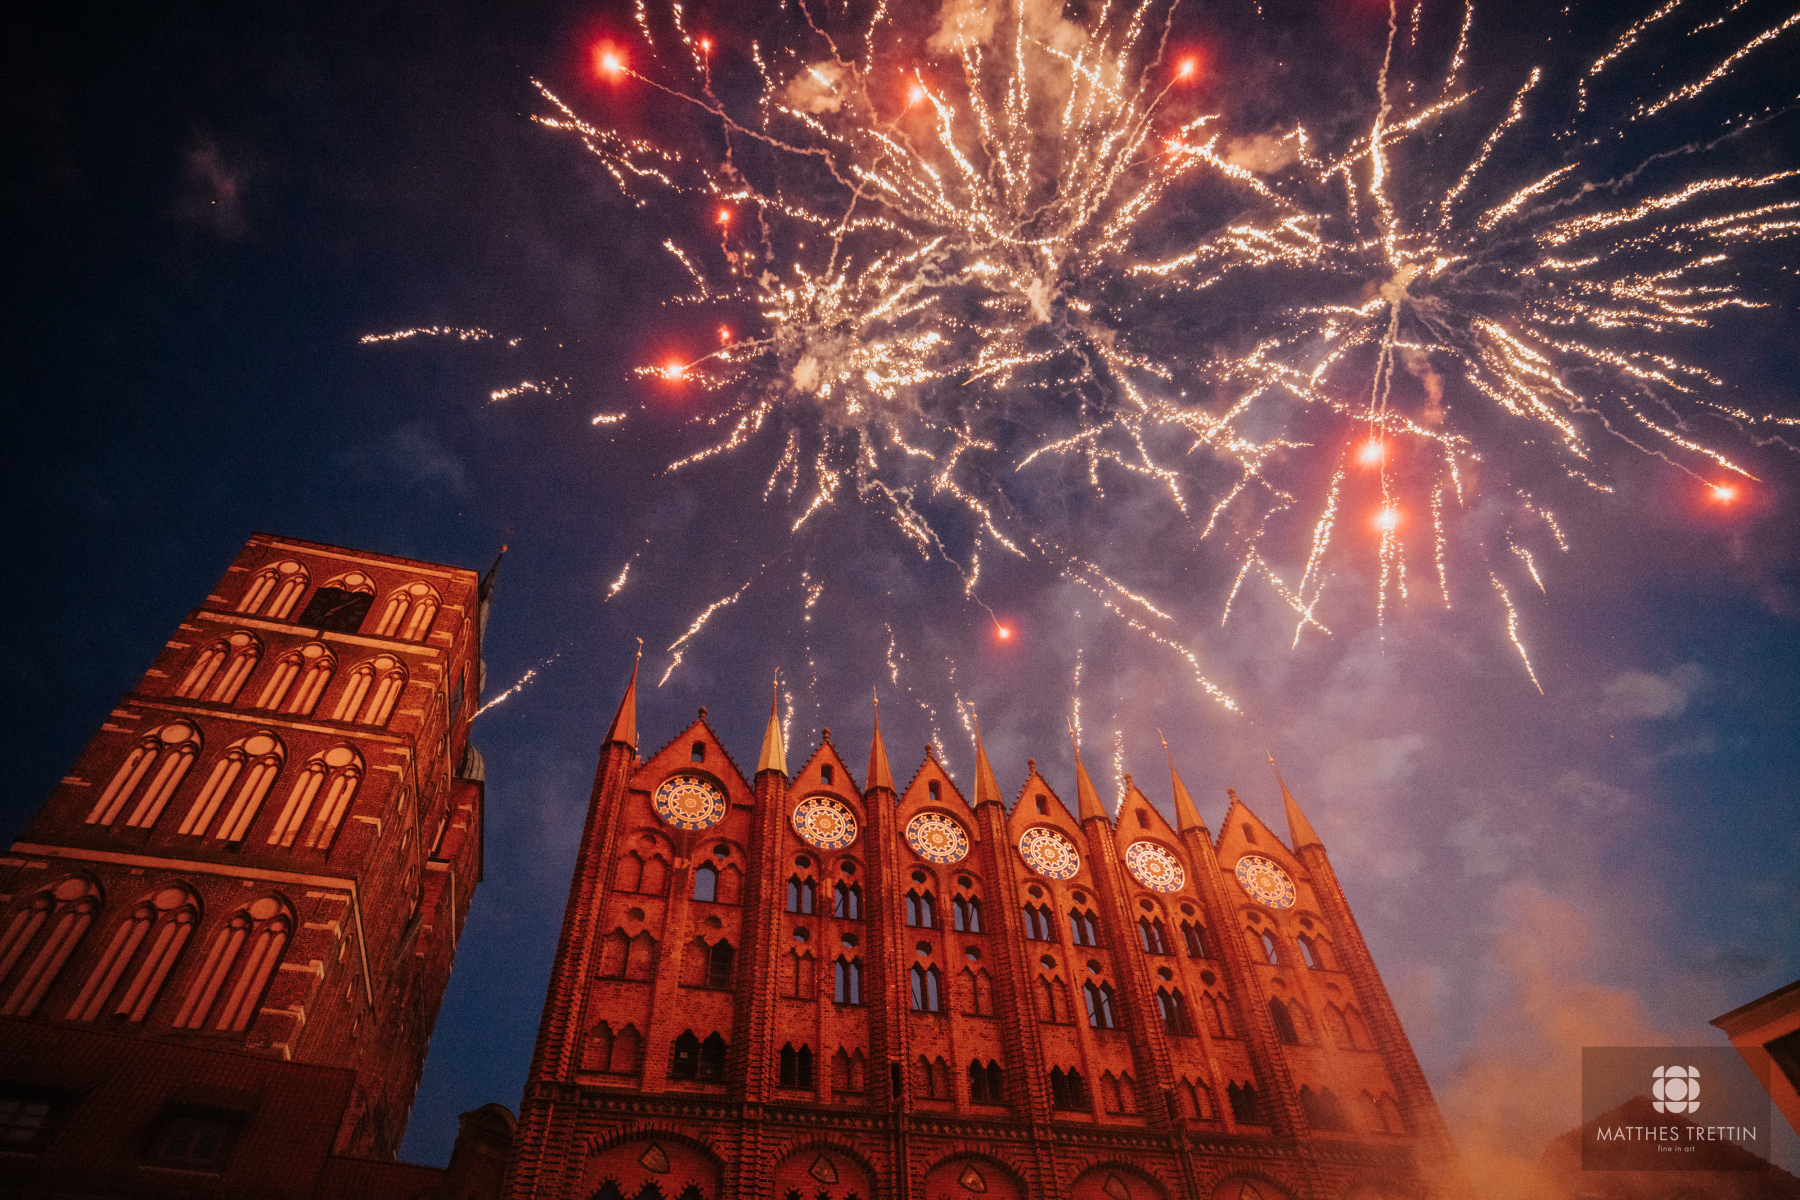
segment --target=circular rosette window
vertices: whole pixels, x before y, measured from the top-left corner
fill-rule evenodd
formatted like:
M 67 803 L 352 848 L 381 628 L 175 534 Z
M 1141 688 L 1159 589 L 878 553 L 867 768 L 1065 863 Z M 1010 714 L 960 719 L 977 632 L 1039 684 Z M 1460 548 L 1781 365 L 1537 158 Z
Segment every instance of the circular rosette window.
M 1080 856 L 1074 844 L 1061 834 L 1049 828 L 1035 827 L 1026 831 L 1020 838 L 1019 850 L 1026 863 L 1036 872 L 1051 879 L 1067 879 L 1076 874 L 1080 866 Z
M 946 865 L 955 863 L 967 856 L 969 845 L 969 839 L 964 829 L 952 819 L 940 813 L 929 812 L 916 815 L 905 828 L 906 841 L 917 854 L 931 862 Z
M 1236 863 L 1235 873 L 1240 884 L 1252 899 L 1271 908 L 1284 909 L 1294 906 L 1296 898 L 1296 888 L 1290 876 L 1278 864 L 1264 857 L 1251 855 L 1242 858 Z
M 726 798 L 714 784 L 698 776 L 676 775 L 664 781 L 653 795 L 653 805 L 658 815 L 667 823 L 677 828 L 699 830 L 710 827 L 722 819 L 726 810 Z
M 1185 872 L 1176 857 L 1162 846 L 1150 841 L 1138 841 L 1128 847 L 1125 855 L 1126 865 L 1133 876 L 1146 887 L 1161 892 L 1178 892 L 1185 884 Z
M 803 800 L 793 809 L 792 824 L 797 834 L 806 842 L 821 849 L 834 850 L 848 846 L 857 837 L 857 822 L 851 810 L 841 802 L 825 796 L 814 796 Z

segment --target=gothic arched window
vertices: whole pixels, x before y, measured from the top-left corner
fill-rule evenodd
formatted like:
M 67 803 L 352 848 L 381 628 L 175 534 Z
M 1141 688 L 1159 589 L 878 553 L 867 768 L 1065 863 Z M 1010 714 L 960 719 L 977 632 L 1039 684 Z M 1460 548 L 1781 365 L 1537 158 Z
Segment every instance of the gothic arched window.
M 861 1004 L 862 965 L 860 958 L 848 959 L 841 957 L 834 961 L 834 1002 L 841 1004 Z
M 153 729 L 144 735 L 116 771 L 85 819 L 86 824 L 111 825 L 148 776 L 149 780 L 126 822 L 128 827 L 150 827 L 200 750 L 200 735 L 194 726 L 177 720 Z
M 381 655 L 367 665 L 375 682 L 367 704 L 359 719 L 353 713 L 351 718 L 372 726 L 385 726 L 392 715 L 407 682 L 406 670 L 399 660 L 391 656 Z
M 255 577 L 240 599 L 235 611 L 249 615 L 262 615 L 275 620 L 285 619 L 307 586 L 308 573 L 298 561 L 287 560 L 266 568 Z
M 428 632 L 440 604 L 436 591 L 425 583 L 416 582 L 397 589 L 389 596 L 375 631 L 376 636 L 393 637 L 409 641 L 421 641 Z
M 810 877 L 802 878 L 796 875 L 790 877 L 787 883 L 786 894 L 786 911 L 791 913 L 810 914 L 814 911 L 816 892 L 816 884 Z
M 67 1015 L 67 1020 L 94 1021 L 108 1005 L 122 980 L 128 980 L 113 1009 L 113 1019 L 135 1023 L 144 1020 L 170 970 L 191 936 L 199 905 L 193 893 L 184 887 L 168 887 L 141 902 L 118 927 Z
M 723 1080 L 728 1048 L 728 1043 L 716 1032 L 709 1035 L 700 1045 L 698 1080 L 715 1082 Z
M 197 653 L 173 693 L 178 697 L 228 703 L 235 700 L 244 683 L 260 658 L 262 651 L 261 642 L 248 632 L 238 631 L 210 642 Z
M 1052 911 L 1046 906 L 1027 903 L 1022 908 L 1022 913 L 1026 940 L 1039 941 L 1049 941 L 1054 940 Z
M 274 733 L 264 730 L 232 743 L 217 759 L 177 831 L 181 835 L 203 836 L 241 775 L 244 779 L 216 832 L 217 839 L 229 842 L 240 842 L 284 763 L 285 749 Z
M 915 965 L 910 970 L 912 1009 L 916 1011 L 941 1012 L 940 976 L 936 966 L 926 968 Z
M 263 897 L 235 913 L 215 934 L 202 967 L 194 977 L 174 1022 L 176 1028 L 199 1030 L 211 1023 L 217 1032 L 241 1032 L 247 1029 L 281 960 L 294 921 L 286 906 L 271 897 Z
M 709 862 L 697 868 L 694 874 L 694 885 L 692 899 L 701 902 L 713 902 L 716 898 L 719 875 L 718 870 Z
M 843 919 L 860 920 L 862 892 L 859 884 L 847 884 L 840 882 L 834 887 L 834 916 Z
M 1208 957 L 1206 937 L 1204 927 L 1196 922 L 1183 921 L 1180 926 L 1184 944 L 1188 957 L 1196 959 L 1202 959 Z
M 700 1061 L 701 1041 L 690 1028 L 675 1039 L 669 1073 L 671 1078 L 679 1080 L 692 1080 L 698 1077 Z
M 980 900 L 974 897 L 958 897 L 953 900 L 953 927 L 957 932 L 982 933 L 980 911 Z
M 1083 985 L 1090 1026 L 1096 1028 L 1116 1028 L 1114 1006 L 1115 995 L 1110 985 L 1088 982 Z
M 1271 933 L 1265 930 L 1257 930 L 1254 934 L 1258 941 L 1258 947 L 1261 951 L 1267 963 L 1271 965 L 1278 965 L 1280 960 L 1276 941 Z
M 1204 993 L 1202 1007 L 1207 1023 L 1209 1033 L 1216 1038 L 1229 1038 L 1234 1036 L 1229 1020 L 1228 1009 L 1222 999 L 1210 993 Z
M 1096 914 L 1084 909 L 1072 909 L 1069 913 L 1069 923 L 1073 944 L 1078 946 L 1095 947 L 1100 946 Z
M 312 757 L 302 769 L 267 839 L 268 844 L 291 848 L 316 800 L 322 796 L 302 847 L 309 849 L 327 849 L 354 796 L 363 772 L 362 757 L 349 745 L 339 745 Z
M 1178 1036 L 1193 1036 L 1194 1030 L 1186 1002 L 1179 988 L 1173 989 L 1159 988 L 1156 994 L 1157 1005 L 1167 1033 Z
M 933 894 L 928 890 L 922 892 L 909 890 L 906 894 L 905 901 L 907 927 L 936 928 L 936 909 Z
M 707 987 L 721 989 L 730 987 L 735 954 L 734 948 L 729 941 L 722 939 L 711 947 L 708 956 Z
M 1316 1092 L 1308 1085 L 1302 1085 L 1298 1097 L 1303 1112 L 1309 1125 L 1315 1129 L 1344 1130 L 1348 1125 L 1342 1106 L 1335 1094 L 1328 1088 L 1323 1088 Z
M 1053 1068 L 1050 1074 L 1053 1108 L 1065 1111 L 1078 1111 L 1089 1107 L 1084 1081 L 1079 1071 L 1073 1067 L 1065 1071 L 1061 1068 Z
M 784 1087 L 810 1089 L 814 1086 L 813 1055 L 809 1046 L 803 1045 L 797 1048 L 790 1042 L 782 1047 L 779 1057 L 779 1084 Z
M 16 910 L 0 939 L 0 1015 L 30 1017 L 87 930 L 103 902 L 97 888 L 87 877 L 77 875 L 38 892 Z
M 1137 922 L 1142 946 L 1146 953 L 1154 955 L 1167 955 L 1169 951 L 1166 929 L 1160 920 L 1141 916 Z
M 996 1061 L 991 1060 L 985 1065 L 977 1059 L 971 1061 L 968 1070 L 971 1102 L 996 1105 L 1005 1103 L 1003 1071 Z
M 1315 970 L 1323 969 L 1326 965 L 1317 943 L 1309 936 L 1302 934 L 1297 937 L 1296 941 L 1301 953 L 1302 958 L 1307 968 Z

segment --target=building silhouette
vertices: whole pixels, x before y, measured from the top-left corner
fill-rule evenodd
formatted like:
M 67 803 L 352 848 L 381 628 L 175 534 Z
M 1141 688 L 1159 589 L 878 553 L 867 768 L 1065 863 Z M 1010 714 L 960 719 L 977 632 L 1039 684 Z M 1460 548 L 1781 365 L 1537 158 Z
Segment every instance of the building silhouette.
M 520 1117 L 507 1194 L 517 1200 L 709 1200 L 726 1196 L 791 1200 L 1002 1200 L 1421 1196 L 1459 1190 L 1445 1127 L 1318 837 L 1283 784 L 1286 845 L 1234 795 L 1215 838 L 1172 769 L 1173 828 L 1130 780 L 1116 818 L 1104 809 L 1077 755 L 1073 812 L 1032 762 L 1009 801 L 977 735 L 973 795 L 965 795 L 928 750 L 909 783 L 896 787 L 877 722 L 861 783 L 829 736 L 791 773 L 774 711 L 753 773 L 742 773 L 701 715 L 659 750 L 639 758 L 635 673 L 605 737 Z
M 0 863 L 0 1188 L 16 1195 L 432 1195 L 446 1172 L 394 1163 L 464 918 L 481 875 L 482 762 L 466 738 L 480 687 L 480 645 L 493 575 L 259 534 L 250 539 L 209 595 L 184 619 L 139 682 L 119 703 Z M 470 1147 L 508 1145 L 511 1115 L 493 1105 L 464 1119 Z

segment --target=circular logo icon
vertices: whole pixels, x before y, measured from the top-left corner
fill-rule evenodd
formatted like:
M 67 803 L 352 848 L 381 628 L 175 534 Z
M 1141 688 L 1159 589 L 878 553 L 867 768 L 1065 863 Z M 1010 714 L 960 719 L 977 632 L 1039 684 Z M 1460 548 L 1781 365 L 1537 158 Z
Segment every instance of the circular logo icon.
M 854 816 L 847 806 L 832 798 L 823 796 L 813 796 L 803 800 L 793 809 L 792 824 L 796 832 L 803 840 L 820 849 L 833 850 L 848 846 L 857 837 L 857 824 Z
M 967 834 L 957 822 L 940 813 L 926 812 L 915 816 L 905 828 L 905 839 L 914 851 L 927 860 L 942 865 L 954 864 L 967 856 L 969 845 Z
M 1020 837 L 1019 850 L 1026 863 L 1036 872 L 1048 878 L 1060 880 L 1074 876 L 1080 868 L 1080 856 L 1074 844 L 1055 830 L 1043 827 L 1033 827 Z
M 1674 1113 L 1697 1112 L 1699 1107 L 1700 1073 L 1696 1067 L 1677 1066 L 1655 1067 L 1652 1084 L 1653 1108 L 1659 1112 Z
M 1292 880 L 1278 864 L 1264 857 L 1251 855 L 1241 858 L 1236 865 L 1235 874 L 1242 887 L 1257 902 L 1276 909 L 1285 909 L 1293 906 L 1296 899 L 1296 889 Z
M 726 799 L 714 784 L 698 776 L 676 775 L 664 781 L 653 795 L 653 808 L 664 821 L 677 828 L 696 830 L 708 828 L 722 819 L 726 810 Z
M 1137 841 L 1127 848 L 1125 859 L 1129 871 L 1141 884 L 1156 891 L 1173 892 L 1181 890 L 1185 882 L 1185 874 L 1178 860 L 1165 848 L 1151 841 Z

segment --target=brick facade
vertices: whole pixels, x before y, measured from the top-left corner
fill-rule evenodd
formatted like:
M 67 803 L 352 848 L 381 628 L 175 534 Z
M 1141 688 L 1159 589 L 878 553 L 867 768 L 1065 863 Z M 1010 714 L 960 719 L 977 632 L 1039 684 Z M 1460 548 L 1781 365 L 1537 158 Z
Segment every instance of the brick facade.
M 929 750 L 908 785 L 895 788 L 878 726 L 861 786 L 829 735 L 792 775 L 773 714 L 754 776 L 747 779 L 701 716 L 660 750 L 639 758 L 634 677 L 604 742 L 523 1106 L 507 1194 L 515 1200 L 715 1200 L 718 1196 L 816 1200 L 1097 1199 L 1121 1200 L 1418 1197 L 1460 1191 L 1445 1128 L 1322 847 L 1283 786 L 1291 846 L 1234 796 L 1215 839 L 1172 771 L 1177 829 L 1131 783 L 1114 820 L 1078 762 L 1073 814 L 1033 762 L 1008 803 L 978 741 L 973 797 L 966 797 Z
M 474 571 L 258 534 L 250 539 L 209 595 L 184 618 L 139 683 L 118 704 L 0 864 L 0 1017 L 35 1034 L 6 1036 L 0 1066 L 10 1105 L 37 1087 L 55 1130 L 36 1139 L 15 1131 L 0 1149 L 34 1153 L 0 1169 L 25 1172 L 67 1151 L 87 1162 L 121 1132 L 92 1109 L 109 1069 L 81 1086 L 45 1077 L 43 1047 L 100 1039 L 82 1054 L 125 1070 L 135 1044 L 158 1069 L 134 1085 L 141 1125 L 186 1088 L 181 1063 L 218 1074 L 219 1063 L 255 1059 L 267 1066 L 234 1068 L 246 1094 L 298 1087 L 330 1112 L 324 1152 L 370 1160 L 390 1160 L 400 1143 L 461 928 L 481 872 L 482 769 L 466 738 L 479 692 L 484 585 Z M 152 1134 L 137 1128 L 124 1142 L 139 1161 Z M 308 1116 L 308 1147 L 317 1142 L 317 1113 Z M 283 1064 L 312 1069 L 283 1077 Z

